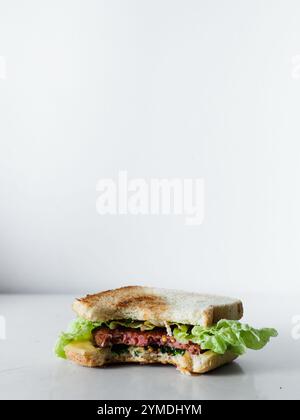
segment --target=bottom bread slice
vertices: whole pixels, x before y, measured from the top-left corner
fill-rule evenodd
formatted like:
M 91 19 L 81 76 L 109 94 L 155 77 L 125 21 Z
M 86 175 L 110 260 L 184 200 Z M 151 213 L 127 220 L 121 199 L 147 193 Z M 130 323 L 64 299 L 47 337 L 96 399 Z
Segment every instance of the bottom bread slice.
M 98 367 L 114 363 L 126 363 L 131 362 L 135 363 L 148 364 L 158 363 L 175 365 L 182 373 L 204 373 L 214 369 L 235 359 L 237 355 L 229 351 L 222 355 L 217 354 L 210 350 L 198 355 L 192 355 L 187 351 L 183 354 L 173 355 L 159 351 L 154 351 L 150 348 L 128 346 L 125 352 L 117 353 L 113 352 L 110 347 L 104 348 L 95 347 L 92 342 L 76 342 L 68 344 L 64 349 L 66 354 L 67 359 L 84 366 L 93 367 Z

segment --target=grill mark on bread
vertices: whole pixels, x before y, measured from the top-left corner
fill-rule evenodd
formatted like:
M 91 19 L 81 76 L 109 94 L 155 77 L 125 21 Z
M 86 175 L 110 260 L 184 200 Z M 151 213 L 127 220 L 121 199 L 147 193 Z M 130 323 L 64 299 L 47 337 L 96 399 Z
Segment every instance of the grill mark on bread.
M 149 318 L 157 317 L 158 321 L 162 314 L 168 307 L 168 305 L 163 297 L 148 293 L 144 291 L 144 287 L 140 286 L 126 286 L 115 290 L 109 290 L 91 295 L 87 295 L 83 298 L 76 299 L 80 302 L 89 307 L 92 307 L 103 298 L 107 299 L 112 298 L 110 305 L 111 310 L 134 310 L 136 306 L 143 307 L 144 315 L 146 318 L 149 312 Z
M 129 298 L 118 301 L 114 304 L 114 306 L 122 308 L 132 306 L 134 306 L 138 304 L 141 305 L 146 305 L 147 308 L 151 308 L 152 310 L 158 307 L 159 307 L 160 311 L 165 304 L 165 300 L 162 298 L 158 296 L 152 295 L 146 295 L 140 294 L 142 295 L 133 296 L 129 297 Z
M 94 294 L 87 294 L 85 297 L 81 298 L 77 298 L 76 300 L 83 303 L 87 306 L 93 306 L 95 302 L 102 298 L 115 298 L 118 294 L 122 300 L 124 296 L 128 295 L 130 297 L 132 293 L 136 293 L 134 292 L 139 291 L 144 288 L 141 286 L 125 286 L 117 289 L 108 290 Z

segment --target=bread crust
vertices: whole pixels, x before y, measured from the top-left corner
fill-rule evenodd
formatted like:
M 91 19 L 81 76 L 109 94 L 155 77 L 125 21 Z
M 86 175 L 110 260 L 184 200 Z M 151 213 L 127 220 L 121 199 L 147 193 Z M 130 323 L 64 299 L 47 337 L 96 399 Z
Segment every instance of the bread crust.
M 98 348 L 89 342 L 79 342 L 70 344 L 65 347 L 66 358 L 82 366 L 93 367 L 102 367 L 106 365 L 118 363 L 130 363 L 151 364 L 158 363 L 175 365 L 182 373 L 188 374 L 195 373 L 199 374 L 208 372 L 235 359 L 238 356 L 231 352 L 227 352 L 222 355 L 217 354 L 211 351 L 207 351 L 198 355 L 192 355 L 187 351 L 182 355 L 175 356 L 164 353 L 156 352 L 152 352 L 142 347 L 128 347 L 128 352 L 124 353 L 118 355 L 112 352 L 110 348 Z
M 105 291 L 77 299 L 73 304 L 73 308 L 77 315 L 92 321 L 106 321 L 114 319 L 120 319 L 147 320 L 152 322 L 156 325 L 164 325 L 165 322 L 176 322 L 185 324 L 209 326 L 223 318 L 237 320 L 241 318 L 243 314 L 243 307 L 241 301 L 233 298 L 179 291 L 166 289 L 138 286 L 128 286 Z

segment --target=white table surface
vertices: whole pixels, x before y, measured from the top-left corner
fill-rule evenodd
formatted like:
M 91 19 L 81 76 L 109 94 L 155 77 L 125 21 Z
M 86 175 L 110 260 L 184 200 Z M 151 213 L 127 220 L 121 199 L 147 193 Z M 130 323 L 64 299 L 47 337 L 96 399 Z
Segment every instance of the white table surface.
M 300 341 L 292 338 L 292 317 L 300 312 L 300 296 L 242 296 L 245 309 L 244 321 L 259 327 L 268 326 L 277 327 L 280 335 L 260 351 L 249 351 L 235 362 L 204 375 L 194 376 L 181 375 L 173 366 L 154 366 L 126 365 L 92 369 L 78 366 L 62 359 L 56 358 L 53 353 L 53 346 L 59 331 L 63 330 L 74 316 L 70 308 L 74 296 L 64 295 L 0 295 L 0 316 L 4 316 L 6 321 L 6 339 L 0 339 L 0 399 L 7 399 L 230 399 L 291 399 L 300 397 Z

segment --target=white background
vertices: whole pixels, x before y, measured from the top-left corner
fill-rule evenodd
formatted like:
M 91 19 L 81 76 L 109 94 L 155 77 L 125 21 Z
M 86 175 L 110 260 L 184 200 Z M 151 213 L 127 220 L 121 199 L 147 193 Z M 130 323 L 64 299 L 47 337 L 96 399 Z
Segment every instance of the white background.
M 91 292 L 126 284 L 142 284 L 239 295 L 247 292 L 282 291 L 299 292 L 300 264 L 300 205 L 299 190 L 300 168 L 300 72 L 293 63 L 300 53 L 300 1 L 244 1 L 138 0 L 134 1 L 0 0 L 0 143 L 0 176 L 1 190 L 0 215 L 0 292 Z M 184 216 L 99 216 L 96 211 L 96 185 L 99 178 L 116 177 L 119 170 L 127 170 L 130 177 L 204 177 L 206 186 L 205 219 L 201 226 L 185 226 Z

